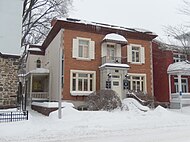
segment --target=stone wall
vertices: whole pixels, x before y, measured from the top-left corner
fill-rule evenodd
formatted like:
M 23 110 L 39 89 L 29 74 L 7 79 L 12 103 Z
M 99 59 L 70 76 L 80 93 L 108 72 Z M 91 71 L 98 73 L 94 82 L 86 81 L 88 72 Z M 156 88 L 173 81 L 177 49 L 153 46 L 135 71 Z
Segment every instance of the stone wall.
M 18 85 L 17 87 L 18 79 L 18 66 L 19 56 L 13 55 L 1 54 L 0 52 L 0 108 L 4 108 L 15 107 L 16 105 L 17 99 L 17 95 Z

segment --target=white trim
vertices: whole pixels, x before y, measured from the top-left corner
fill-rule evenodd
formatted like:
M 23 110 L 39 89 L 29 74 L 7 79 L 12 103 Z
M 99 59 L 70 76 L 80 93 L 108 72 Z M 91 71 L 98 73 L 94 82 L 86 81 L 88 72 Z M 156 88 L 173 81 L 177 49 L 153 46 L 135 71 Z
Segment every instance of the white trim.
M 134 73 L 128 73 L 129 76 L 137 76 L 144 77 L 144 92 L 147 93 L 147 79 L 146 74 Z M 129 83 L 131 83 L 130 86 L 132 86 L 132 82 Z
M 81 70 L 70 70 L 70 92 L 72 96 L 86 96 L 90 94 L 91 93 L 96 90 L 96 71 Z M 73 81 L 72 74 L 75 73 L 82 73 L 93 74 L 93 86 L 92 91 L 72 91 L 72 79 Z M 77 86 L 79 85 L 76 85 L 76 90 L 78 90 Z M 78 84 L 78 82 L 75 83 Z

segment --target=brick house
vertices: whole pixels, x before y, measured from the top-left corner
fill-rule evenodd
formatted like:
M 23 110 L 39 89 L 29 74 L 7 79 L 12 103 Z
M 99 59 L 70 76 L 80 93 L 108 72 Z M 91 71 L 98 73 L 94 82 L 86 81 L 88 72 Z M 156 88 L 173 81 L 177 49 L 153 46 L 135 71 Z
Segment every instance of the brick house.
M 31 45 L 28 53 L 26 65 L 26 80 L 27 92 L 26 94 L 31 102 L 39 99 L 53 101 L 57 101 L 60 88 L 62 88 L 62 99 L 73 102 L 77 106 L 83 104 L 84 98 L 94 91 L 106 88 L 106 81 L 111 81 L 110 87 L 115 91 L 121 99 L 125 98 L 125 91 L 123 87 L 124 80 L 128 78 L 129 84 L 129 89 L 138 92 L 142 92 L 148 96 L 153 96 L 153 82 L 152 49 L 152 41 L 157 35 L 151 32 L 138 29 L 133 29 L 111 25 L 92 22 L 88 22 L 75 19 L 66 19 L 62 20 L 52 20 L 52 28 L 47 37 L 41 46 L 35 45 Z
M 179 91 L 180 89 L 183 94 L 183 99 L 185 96 L 184 103 L 185 104 L 190 104 L 188 100 L 190 98 L 189 95 L 190 88 L 188 84 L 190 83 L 188 70 L 187 69 L 189 65 L 190 64 L 184 61 L 188 59 L 187 55 L 183 53 L 183 51 L 182 47 L 171 45 L 165 44 L 154 40 L 153 45 L 153 64 L 154 84 L 154 93 L 155 101 L 170 105 L 171 108 L 179 108 Z M 186 68 L 182 67 L 185 66 Z
M 18 84 L 17 85 L 18 79 L 18 64 L 20 56 L 18 55 L 4 54 L 0 53 L 0 88 L 0 108 L 4 108 L 15 107 L 16 105 L 17 100 L 17 96 Z

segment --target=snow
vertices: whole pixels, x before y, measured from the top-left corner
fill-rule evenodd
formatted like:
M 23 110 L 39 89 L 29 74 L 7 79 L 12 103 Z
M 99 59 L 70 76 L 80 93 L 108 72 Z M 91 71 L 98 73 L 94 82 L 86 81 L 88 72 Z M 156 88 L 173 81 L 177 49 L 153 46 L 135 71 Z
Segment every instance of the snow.
M 29 72 L 30 73 L 49 73 L 49 70 L 44 68 L 36 68 L 36 69 Z
M 115 63 L 104 63 L 104 64 L 100 66 L 100 68 L 107 67 L 112 67 L 125 68 L 129 68 L 129 65 L 125 64 Z
M 107 141 L 112 142 L 118 141 L 117 142 L 160 142 L 189 142 L 190 138 L 189 132 L 190 130 L 190 107 L 185 107 L 181 110 L 174 110 L 166 109 L 160 106 L 154 109 L 150 109 L 146 111 L 141 111 L 137 108 L 142 106 L 136 102 L 139 106 L 137 107 L 131 107 L 131 102 L 135 102 L 132 98 L 127 100 L 124 100 L 125 104 L 129 106 L 129 111 L 123 110 L 118 109 L 110 112 L 102 111 L 79 111 L 73 108 L 72 106 L 66 105 L 67 107 L 62 108 L 62 119 L 58 119 L 58 111 L 52 112 L 49 117 L 40 114 L 34 111 L 30 110 L 29 120 L 25 121 L 6 123 L 0 123 L 0 141 L 3 142 L 103 142 Z
M 28 51 L 43 51 L 39 48 L 29 48 Z
M 104 38 L 103 40 L 111 40 L 118 41 L 127 42 L 125 43 L 129 42 L 125 39 L 126 38 L 118 34 L 112 33 L 111 34 L 107 34 Z
M 122 30 L 132 32 L 140 32 L 145 33 L 151 35 L 156 35 L 155 33 L 142 29 L 138 28 L 134 29 L 133 28 L 129 28 L 118 26 L 107 24 L 94 22 L 83 20 L 71 18 L 58 18 L 57 20 L 67 21 L 68 22 L 79 23 L 87 25 L 91 25 L 99 27 L 103 27 L 108 28 Z
M 49 108 L 54 108 L 58 107 L 58 102 L 32 102 L 32 105 L 44 107 Z M 73 107 L 75 106 L 71 103 L 66 102 L 62 102 L 61 105 L 63 108 L 68 107 Z
M 188 61 L 184 61 L 182 62 L 177 62 L 169 65 L 168 69 L 167 70 L 168 73 L 179 73 L 180 72 L 184 74 L 189 73 L 190 75 L 189 69 L 190 71 L 190 63 Z

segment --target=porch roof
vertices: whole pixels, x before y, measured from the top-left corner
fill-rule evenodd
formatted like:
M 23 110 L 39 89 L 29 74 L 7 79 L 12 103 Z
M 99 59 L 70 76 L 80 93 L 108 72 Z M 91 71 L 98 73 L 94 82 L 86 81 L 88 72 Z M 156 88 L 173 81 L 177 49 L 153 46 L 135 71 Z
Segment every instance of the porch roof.
M 173 75 L 181 74 L 182 75 L 190 75 L 190 62 L 188 61 L 185 61 L 181 62 L 177 62 L 169 65 L 168 70 L 167 68 L 167 73 Z
M 30 74 L 36 74 L 45 75 L 49 74 L 49 69 L 41 68 L 37 68 L 34 70 L 32 70 L 27 73 L 26 76 Z
M 109 33 L 111 34 L 108 34 L 104 37 L 103 42 L 110 42 L 117 43 L 122 45 L 126 45 L 128 42 L 124 36 L 117 34 L 113 33 Z
M 126 64 L 114 63 L 104 63 L 104 64 L 99 67 L 99 68 L 108 67 L 122 68 L 129 68 L 130 66 Z

